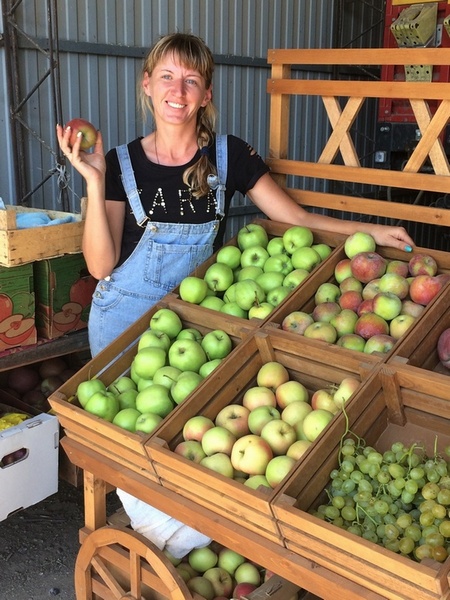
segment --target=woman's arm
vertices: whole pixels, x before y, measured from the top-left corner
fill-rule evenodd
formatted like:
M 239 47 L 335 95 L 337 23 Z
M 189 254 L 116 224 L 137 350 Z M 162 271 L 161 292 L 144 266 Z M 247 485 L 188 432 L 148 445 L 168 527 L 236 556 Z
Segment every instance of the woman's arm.
M 369 233 L 373 236 L 377 244 L 396 248 L 411 252 L 414 242 L 403 227 L 393 227 L 334 218 L 314 213 L 310 213 L 297 204 L 273 179 L 270 174 L 266 173 L 259 179 L 255 185 L 247 194 L 254 204 L 270 219 L 296 225 L 301 225 L 312 228 L 349 235 L 357 231 Z
M 81 136 L 71 148 L 69 143 L 70 131 L 58 125 L 57 130 L 58 141 L 62 151 L 73 166 L 85 179 L 88 199 L 82 245 L 83 252 L 89 272 L 97 279 L 101 279 L 111 274 L 120 257 L 121 246 L 125 215 L 125 203 L 105 200 L 105 180 L 106 166 L 101 133 L 98 132 L 96 144 L 92 153 L 83 152 L 80 148 Z

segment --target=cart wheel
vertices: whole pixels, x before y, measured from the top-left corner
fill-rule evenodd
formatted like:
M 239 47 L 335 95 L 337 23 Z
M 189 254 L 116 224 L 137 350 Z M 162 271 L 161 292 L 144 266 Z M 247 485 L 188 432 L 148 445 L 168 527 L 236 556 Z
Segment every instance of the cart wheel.
M 75 591 L 77 600 L 93 600 L 99 598 L 107 600 L 150 600 L 154 597 L 152 593 L 145 595 L 146 591 L 155 590 L 169 600 L 193 600 L 191 593 L 173 565 L 155 545 L 139 533 L 125 528 L 106 526 L 90 533 L 82 543 L 75 564 Z

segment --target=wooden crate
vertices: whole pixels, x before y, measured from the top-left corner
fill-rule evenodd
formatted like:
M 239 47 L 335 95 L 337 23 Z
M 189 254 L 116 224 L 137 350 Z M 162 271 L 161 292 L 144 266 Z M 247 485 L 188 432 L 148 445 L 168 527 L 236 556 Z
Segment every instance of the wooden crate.
M 316 443 L 314 450 L 308 454 L 278 492 L 271 505 L 287 548 L 316 563 L 327 566 L 330 570 L 390 600 L 423 600 L 450 598 L 449 580 L 450 558 L 442 564 L 429 560 L 419 563 L 345 531 L 314 516 L 309 512 L 326 500 L 324 489 L 330 484 L 330 472 L 338 466 L 338 455 L 341 438 L 346 431 L 342 413 Z M 430 373 L 413 371 L 407 365 L 394 368 L 382 363 L 347 404 L 347 413 L 350 430 L 381 452 L 389 448 L 394 441 L 401 441 L 408 445 L 418 441 L 424 443 L 429 454 L 433 455 L 436 436 L 438 436 L 438 452 L 450 441 L 450 386 L 435 379 Z
M 415 327 L 402 338 L 396 346 L 390 357 L 388 362 L 393 364 L 406 363 L 411 366 L 435 372 L 437 378 L 450 376 L 450 370 L 441 365 L 437 352 L 437 345 L 439 337 L 444 330 L 450 327 L 450 287 L 447 285 L 444 291 L 439 296 L 421 320 L 419 327 Z M 447 380 L 449 385 L 450 385 L 450 380 Z
M 318 266 L 317 270 L 295 290 L 286 299 L 269 317 L 264 326 L 272 326 L 276 328 L 281 328 L 281 324 L 284 318 L 293 311 L 303 311 L 309 313 L 313 311 L 315 305 L 314 296 L 320 284 L 329 282 L 337 284 L 334 274 L 335 267 L 339 261 L 346 258 L 344 248 L 340 247 L 322 264 Z M 366 374 L 376 365 L 389 359 L 394 353 L 405 336 L 399 340 L 391 351 L 384 354 L 377 353 L 373 354 L 366 354 L 317 340 L 309 339 L 295 333 L 283 331 L 283 335 L 288 339 L 296 339 L 300 338 L 314 351 L 326 348 L 340 357 L 345 357 L 345 360 L 362 361 Z M 421 253 L 433 256 L 439 265 L 438 273 L 450 273 L 450 253 L 418 247 L 414 250 L 414 254 Z M 399 260 L 408 261 L 412 255 L 406 252 L 386 247 L 378 247 L 376 251 L 387 260 Z M 432 310 L 432 306 L 436 303 L 448 286 L 446 285 L 442 291 L 426 308 L 410 329 L 415 332 L 415 340 L 421 339 L 422 331 L 422 318 Z
M 346 236 L 337 233 L 333 233 L 315 229 L 311 229 L 314 239 L 314 244 L 323 243 L 329 246 L 332 250 L 331 256 L 345 243 Z M 284 232 L 292 226 L 285 223 L 273 221 L 266 219 L 257 218 L 252 223 L 258 224 L 265 228 L 270 239 L 277 237 L 282 237 Z M 191 275 L 198 277 L 203 278 L 209 266 L 216 262 L 217 252 L 194 270 Z M 262 319 L 253 318 L 252 320 L 255 324 L 260 325 L 269 319 Z M 237 245 L 237 236 L 235 236 L 224 245 Z M 321 262 L 311 273 L 309 277 L 304 281 L 309 281 L 311 274 L 321 268 Z M 173 289 L 173 293 L 179 297 L 179 286 Z M 248 322 L 248 319 L 237 319 L 241 322 Z M 303 287 L 304 283 L 303 281 L 298 287 Z M 324 262 L 326 262 L 331 257 L 328 257 Z
M 35 209 L 19 206 L 6 205 L 5 209 L 0 209 L 0 265 L 9 267 L 55 257 L 65 254 L 77 253 L 81 252 L 81 245 L 84 223 L 80 214 L 73 214 L 64 212 Z M 70 215 L 74 220 L 73 222 L 37 227 L 17 229 L 16 214 L 25 212 L 41 212 L 46 214 L 52 219 L 64 218 Z
M 264 331 L 260 329 L 254 331 L 214 372 L 214 377 L 204 382 L 178 410 L 174 411 L 152 437 L 145 442 L 145 446 L 160 481 L 161 485 L 235 523 L 276 543 L 281 541 L 278 526 L 273 516 L 270 504 L 276 490 L 262 489 L 254 490 L 241 483 L 225 477 L 191 461 L 173 452 L 174 447 L 182 440 L 182 429 L 189 417 L 203 415 L 213 420 L 222 408 L 232 403 L 241 403 L 245 391 L 256 384 L 256 375 L 262 365 L 270 361 L 276 361 L 284 365 L 290 373 L 290 379 L 295 379 L 304 384 L 310 393 L 320 388 L 339 383 L 345 378 L 351 376 L 359 378 L 357 364 L 352 371 L 326 349 L 316 356 L 311 356 L 308 348 L 298 340 L 287 340 L 276 331 Z
M 131 433 L 85 411 L 76 400 L 76 390 L 79 383 L 94 377 L 100 378 L 107 386 L 120 376 L 129 374 L 131 363 L 136 353 L 140 335 L 148 329 L 151 317 L 156 311 L 163 307 L 172 309 L 181 317 L 184 327 L 195 327 L 203 333 L 218 328 L 226 330 L 229 334 L 235 347 L 248 334 L 248 330 L 241 329 L 234 322 L 230 323 L 224 317 L 205 315 L 205 311 L 196 306 L 181 306 L 174 303 L 169 294 L 166 299 L 157 304 L 139 319 L 111 344 L 85 365 L 53 394 L 49 398 L 50 404 L 67 436 L 77 440 L 105 456 L 112 458 L 125 468 L 143 474 L 156 481 L 157 477 L 145 450 L 143 444 L 147 436 L 138 432 Z

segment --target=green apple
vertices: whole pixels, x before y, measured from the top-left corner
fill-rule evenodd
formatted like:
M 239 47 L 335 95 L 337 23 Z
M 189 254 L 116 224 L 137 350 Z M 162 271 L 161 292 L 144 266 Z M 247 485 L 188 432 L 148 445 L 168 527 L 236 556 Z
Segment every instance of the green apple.
M 225 291 L 223 295 L 223 299 L 226 303 L 230 303 L 235 302 L 235 294 L 237 283 L 238 282 L 235 282 Z
M 173 367 L 169 365 L 165 365 L 156 371 L 153 377 L 153 383 L 156 384 L 163 385 L 169 389 L 170 389 L 173 383 L 178 377 L 182 372 L 180 369 Z
M 112 422 L 120 407 L 118 398 L 111 392 L 104 390 L 99 390 L 90 396 L 84 408 L 88 412 L 104 419 L 110 422 Z
M 218 251 L 216 255 L 216 262 L 225 264 L 229 266 L 233 270 L 240 266 L 241 254 L 241 250 L 236 246 L 230 244 L 222 247 Z
M 263 267 L 265 262 L 269 255 L 265 247 L 261 246 L 252 246 L 242 251 L 241 258 L 241 267 L 256 266 Z
M 217 296 L 206 296 L 199 305 L 205 308 L 209 308 L 211 310 L 220 311 L 222 307 L 225 303 L 223 299 Z
M 341 294 L 340 289 L 337 285 L 331 282 L 325 282 L 320 284 L 315 293 L 314 297 L 314 301 L 316 305 L 327 302 L 336 302 Z
M 223 263 L 217 263 L 217 262 L 210 265 L 207 269 L 203 277 L 211 291 L 218 292 L 222 292 L 228 289 L 228 287 L 234 282 L 234 274 L 232 268 Z
M 264 488 L 268 488 L 271 489 L 271 487 L 268 482 L 265 476 L 266 475 L 255 475 L 248 477 L 244 483 L 244 485 L 256 490 L 260 487 L 263 486 Z
M 201 366 L 208 360 L 207 356 L 200 343 L 194 340 L 182 339 L 173 341 L 168 353 L 168 361 L 170 365 L 179 369 L 182 371 L 194 371 L 198 373 Z
M 189 418 L 185 423 L 183 427 L 182 434 L 183 440 L 187 441 L 189 440 L 193 440 L 201 442 L 203 436 L 207 430 L 215 426 L 214 422 L 209 418 L 202 415 L 196 415 Z
M 137 388 L 138 392 L 139 392 L 153 384 L 153 379 L 149 378 L 150 379 L 143 378 L 139 378 L 139 379 L 137 382 Z
M 250 583 L 259 587 L 261 583 L 261 575 L 259 570 L 257 566 L 250 562 L 246 561 L 237 567 L 235 571 L 234 576 L 236 583 Z
M 139 350 L 145 347 L 150 347 L 150 346 L 162 348 L 167 351 L 171 344 L 171 340 L 167 333 L 154 329 L 149 329 L 142 334 L 139 340 L 138 345 L 138 350 Z
M 116 394 L 119 394 L 130 389 L 133 390 L 137 390 L 136 385 L 134 381 L 129 377 L 124 375 L 114 380 L 108 387 L 108 391 L 111 391 Z
M 179 404 L 185 400 L 196 388 L 203 380 L 205 378 L 200 373 L 192 371 L 183 371 L 173 383 L 170 390 L 171 395 L 175 403 Z
M 194 304 L 199 304 L 206 296 L 208 288 L 208 285 L 204 279 L 200 277 L 192 276 L 187 276 L 180 282 L 179 289 L 180 298 L 184 301 Z
M 217 452 L 211 455 L 207 455 L 201 460 L 199 464 L 220 474 L 231 479 L 233 478 L 234 474 L 234 469 L 231 463 L 229 455 L 225 453 L 221 452 Z
M 316 243 L 318 244 L 314 244 L 311 246 L 320 256 L 322 261 L 330 255 L 332 251 L 332 248 L 328 245 L 324 243 Z
M 247 279 L 256 280 L 263 272 L 263 268 L 255 265 L 243 267 L 237 272 L 236 279 L 236 283 Z
M 235 302 L 227 302 L 221 307 L 220 312 L 241 318 L 246 319 L 248 316 L 248 312 L 243 309 Z
M 323 409 L 315 409 L 306 416 L 301 423 L 306 439 L 312 442 L 316 440 L 322 432 L 332 420 L 334 416 L 331 412 Z
M 276 272 L 281 273 L 285 276 L 293 270 L 293 265 L 291 259 L 288 254 L 279 254 L 270 256 L 265 262 L 263 268 L 265 272 Z
M 306 247 L 297 248 L 291 256 L 291 261 L 294 269 L 304 269 L 310 272 L 321 262 L 321 258 L 319 254 L 316 250 L 311 247 L 305 246 Z
M 101 379 L 93 378 L 82 382 L 77 386 L 76 395 L 81 406 L 85 408 L 86 404 L 91 396 L 98 391 L 106 392 L 106 386 Z
M 294 251 L 300 248 L 306 247 L 310 247 L 313 243 L 314 240 L 312 231 L 308 228 L 303 226 L 292 226 L 285 231 L 283 235 L 283 240 L 284 246 L 288 254 L 292 255 Z
M 280 305 L 286 298 L 290 293 L 291 289 L 282 285 L 268 292 L 266 299 L 268 303 L 270 303 L 274 308 Z
M 197 329 L 192 327 L 186 327 L 188 328 L 183 328 L 177 336 L 176 339 L 192 339 L 200 343 L 203 337 L 202 333 Z
M 129 389 L 124 391 L 117 395 L 119 401 L 120 409 L 129 408 L 135 408 L 135 400 L 138 393 L 138 389 Z
M 175 446 L 174 451 L 175 453 L 185 457 L 186 459 L 199 464 L 206 455 L 203 450 L 200 442 L 195 440 L 185 440 L 180 442 Z
M 153 413 L 142 413 L 137 419 L 135 425 L 135 431 L 137 432 L 139 431 L 148 434 L 152 433 L 160 423 L 163 419 L 160 415 Z
M 163 348 L 151 347 L 144 347 L 137 352 L 132 362 L 135 374 L 140 379 L 152 379 L 157 370 L 166 364 L 167 360 L 167 353 Z
M 215 567 L 218 561 L 218 557 L 217 553 L 212 550 L 209 546 L 205 546 L 207 547 L 194 549 L 188 554 L 188 561 L 190 565 L 193 569 L 199 573 L 203 573 L 207 570 L 211 568 Z
M 295 288 L 300 284 L 308 277 L 310 273 L 305 269 L 294 269 L 284 277 L 282 284 L 283 286 L 288 288 L 291 290 Z
M 355 232 L 346 238 L 344 245 L 344 252 L 347 257 L 351 259 L 357 254 L 361 252 L 374 252 L 376 248 L 376 243 L 374 238 L 370 234 L 362 232 Z
M 390 321 L 396 317 L 401 313 L 402 305 L 402 301 L 398 296 L 391 292 L 379 292 L 373 299 L 373 312 L 387 321 Z
M 201 441 L 202 447 L 206 455 L 210 456 L 218 452 L 230 455 L 234 444 L 237 438 L 230 430 L 224 427 L 215 425 L 214 427 L 207 430 L 204 434 Z
M 282 285 L 285 277 L 281 272 L 272 272 L 264 272 L 257 277 L 255 281 L 260 285 L 266 294 L 271 290 Z
M 218 566 L 226 570 L 229 574 L 233 575 L 235 571 L 238 566 L 246 561 L 244 556 L 228 548 L 224 547 L 220 549 L 218 557 Z
M 274 309 L 274 305 L 269 302 L 263 302 L 259 304 L 249 308 L 248 315 L 249 320 L 254 318 L 264 320 L 272 313 Z
M 239 248 L 243 250 L 249 247 L 258 245 L 260 246 L 267 247 L 269 239 L 266 229 L 262 225 L 255 223 L 251 223 L 246 225 L 240 229 L 237 234 L 237 243 Z
M 276 456 L 268 463 L 265 475 L 268 482 L 271 488 L 276 488 L 292 470 L 296 464 L 296 459 L 286 454 Z M 291 443 L 294 443 L 298 440 L 295 440 Z
M 251 306 L 257 305 L 266 300 L 264 290 L 254 280 L 248 279 L 237 282 L 236 291 L 236 296 L 235 301 L 242 309 L 248 311 Z
M 268 253 L 272 256 L 272 255 L 286 253 L 286 250 L 284 246 L 283 238 L 278 236 L 279 237 L 274 237 L 270 239 L 267 245 L 267 249 Z
M 118 426 L 131 432 L 134 432 L 136 428 L 136 422 L 141 413 L 135 408 L 130 407 L 119 410 L 114 417 L 112 423 Z
M 171 397 L 170 392 L 165 386 L 158 384 L 153 384 L 140 392 L 136 398 L 136 408 L 141 413 L 146 413 L 151 412 L 164 418 L 166 416 L 171 412 L 174 407 L 174 403 Z
M 170 308 L 159 308 L 153 315 L 150 320 L 150 328 L 164 332 L 172 339 L 176 338 L 183 327 L 183 324 L 178 314 Z
M 218 358 L 224 358 L 231 352 L 233 345 L 231 338 L 225 330 L 217 329 L 207 332 L 204 336 L 201 345 L 206 354 L 209 361 Z
M 205 363 L 201 366 L 199 370 L 199 374 L 204 378 L 211 374 L 217 366 L 221 363 L 223 359 L 219 358 L 215 358 L 217 359 L 210 360 Z
M 334 344 L 337 339 L 337 334 L 336 330 L 331 323 L 324 321 L 320 321 L 313 323 L 306 328 L 303 334 L 306 338 L 319 340 Z

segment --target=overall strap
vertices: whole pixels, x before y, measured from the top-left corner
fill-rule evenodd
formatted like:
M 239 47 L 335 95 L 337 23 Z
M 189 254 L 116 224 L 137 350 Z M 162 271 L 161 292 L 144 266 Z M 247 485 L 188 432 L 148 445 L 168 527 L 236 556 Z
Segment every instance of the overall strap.
M 140 198 L 131 162 L 127 145 L 125 144 L 117 147 L 116 149 L 121 170 L 122 182 L 129 202 L 137 223 L 139 226 L 144 227 L 149 218 L 145 213 Z
M 225 213 L 225 196 L 228 162 L 228 156 L 227 135 L 222 135 L 216 134 L 216 165 L 218 174 L 217 176 L 211 175 L 208 176 L 208 183 L 212 189 L 216 190 L 217 211 L 217 215 L 222 218 Z

